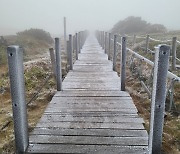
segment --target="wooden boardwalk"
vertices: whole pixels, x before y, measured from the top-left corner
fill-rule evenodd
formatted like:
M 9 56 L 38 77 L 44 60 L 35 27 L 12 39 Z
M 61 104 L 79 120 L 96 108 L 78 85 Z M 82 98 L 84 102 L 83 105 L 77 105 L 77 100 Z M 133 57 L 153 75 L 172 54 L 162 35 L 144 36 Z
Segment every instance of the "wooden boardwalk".
M 79 60 L 76 61 L 73 67 L 73 71 L 69 72 L 63 82 L 63 91 L 57 92 L 48 106 L 39 122 L 32 133 L 31 133 L 29 138 L 30 144 L 26 153 L 80 153 L 105 154 L 130 153 L 137 154 L 146 153 L 148 142 L 148 136 L 143 124 L 143 119 L 138 116 L 137 112 L 138 112 L 129 94 L 125 92 L 120 91 L 120 79 L 116 72 L 112 71 L 112 62 L 107 60 L 107 56 L 99 45 L 95 37 L 91 36 L 86 40 L 84 47 L 79 55 Z

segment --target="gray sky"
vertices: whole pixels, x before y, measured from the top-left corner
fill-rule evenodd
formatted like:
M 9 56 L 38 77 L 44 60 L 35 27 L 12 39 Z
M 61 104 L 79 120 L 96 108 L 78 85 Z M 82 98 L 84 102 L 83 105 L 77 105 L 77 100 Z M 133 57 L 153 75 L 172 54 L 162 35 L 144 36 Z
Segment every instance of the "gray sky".
M 99 29 L 103 30 L 107 30 L 111 29 L 114 24 L 119 21 L 129 16 L 141 16 L 145 20 L 152 23 L 156 23 L 163 24 L 169 29 L 180 29 L 180 17 L 179 19 L 180 11 L 180 0 L 0 0 L 0 35 L 11 34 L 25 29 L 34 28 L 41 28 L 48 31 L 52 34 L 63 34 L 63 16 L 67 17 L 67 33 L 73 33 L 77 31 L 86 29 L 93 30 Z

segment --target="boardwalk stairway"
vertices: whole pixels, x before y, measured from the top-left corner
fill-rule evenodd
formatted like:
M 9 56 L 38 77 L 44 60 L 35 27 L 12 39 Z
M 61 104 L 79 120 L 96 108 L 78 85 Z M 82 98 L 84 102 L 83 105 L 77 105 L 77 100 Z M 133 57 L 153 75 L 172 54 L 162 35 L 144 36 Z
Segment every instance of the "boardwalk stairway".
M 146 153 L 148 142 L 148 136 L 143 124 L 143 119 L 138 116 L 137 112 L 138 112 L 128 92 L 120 91 L 120 79 L 116 72 L 112 71 L 112 62 L 107 60 L 107 56 L 99 45 L 95 37 L 89 35 L 79 55 L 79 59 L 74 63 L 73 70 L 69 72 L 63 82 L 63 91 L 57 92 L 48 106 L 38 124 L 30 134 L 29 141 L 29 146 L 26 153 L 92 153 L 105 154 L 130 153 L 137 154 Z

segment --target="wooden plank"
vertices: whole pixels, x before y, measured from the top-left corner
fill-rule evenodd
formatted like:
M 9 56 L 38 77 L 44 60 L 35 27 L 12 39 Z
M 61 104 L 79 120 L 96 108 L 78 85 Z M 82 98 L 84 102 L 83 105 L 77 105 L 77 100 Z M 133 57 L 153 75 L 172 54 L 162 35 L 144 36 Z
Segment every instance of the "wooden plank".
M 112 62 L 107 60 L 107 56 L 95 40 L 93 40 L 84 45 L 83 49 L 79 55 L 79 60 L 75 62 L 74 69 L 68 73 L 63 82 L 63 91 L 57 92 L 48 106 L 39 122 L 32 133 L 30 135 L 30 144 L 27 153 L 93 153 L 105 154 L 122 153 L 136 153 L 138 154 L 147 152 L 148 138 L 147 132 L 144 128 L 143 123 L 143 119 L 138 116 L 137 112 L 138 112 L 129 94 L 125 92 L 120 91 L 120 79 L 116 72 L 112 71 Z
M 107 62 L 108 56 L 106 54 L 102 53 L 93 53 L 89 54 L 83 53 L 84 54 L 79 54 L 78 58 L 79 60 L 83 59 L 83 60 L 87 59 L 91 59 L 92 61 L 96 58 L 97 59 L 105 59 Z
M 111 79 L 110 78 L 113 80 L 113 79 L 118 80 L 119 79 L 120 81 L 120 79 L 115 73 L 114 75 L 112 74 L 113 75 L 108 74 L 104 75 L 106 74 L 100 74 L 92 72 L 92 74 L 87 75 L 89 74 L 82 72 L 84 73 L 80 72 L 74 72 L 74 74 L 66 74 L 68 75 L 64 78 L 66 79 L 67 78 L 78 78 L 79 79 L 83 78 L 92 79 L 92 78 L 97 79 L 105 79 L 103 80 L 107 79 Z
M 79 111 L 88 111 L 93 112 L 91 111 L 95 112 L 100 111 L 102 112 L 107 111 L 115 112 L 113 111 L 121 111 L 119 112 L 123 111 L 122 112 L 127 109 L 128 110 L 136 111 L 137 113 L 137 110 L 135 106 L 132 105 L 134 104 L 123 106 L 123 107 L 116 105 L 113 106 L 112 104 L 110 107 L 107 107 L 108 103 L 103 105 L 102 105 L 84 104 L 74 104 L 76 105 L 69 104 L 58 105 L 53 106 L 53 105 L 47 107 L 53 110 L 54 111 L 55 111 L 54 108 L 56 108 L 56 110 L 65 111 L 66 109 L 66 112 L 68 108 L 71 113 L 71 110 L 76 111 L 74 112 Z M 97 109 L 98 108 L 100 109 Z M 122 109 L 124 110 L 121 110 Z
M 104 84 L 100 83 L 101 84 L 96 83 L 98 84 L 94 83 L 95 84 L 91 83 L 93 84 L 87 83 L 78 82 L 80 83 L 67 82 L 69 83 L 63 83 L 62 86 L 64 90 L 69 89 L 83 89 L 98 90 L 110 90 L 108 89 L 116 90 L 120 90 L 120 83 L 119 85 L 115 84 L 113 84 L 115 85 L 111 84 L 108 85 L 108 83 Z
M 51 102 L 48 106 L 49 107 L 66 108 L 99 108 L 118 108 L 129 108 L 133 109 L 136 108 L 134 104 L 133 104 L 131 99 L 115 99 L 111 98 L 107 99 L 96 99 L 89 97 L 78 97 L 80 98 L 74 97 L 70 97 L 67 99 L 63 97 L 54 97 Z M 93 100 L 90 100 L 91 99 Z
M 55 112 L 59 112 L 59 113 L 63 112 L 76 113 L 76 112 L 79 113 L 77 112 L 81 113 L 79 112 L 84 113 L 88 112 L 91 113 L 96 113 L 94 112 L 101 114 L 101 112 L 110 112 L 112 114 L 119 112 L 124 113 L 131 113 L 129 114 L 137 113 L 137 109 L 135 108 L 131 109 L 127 108 L 123 109 L 122 108 L 116 109 L 103 108 L 99 108 L 95 109 L 96 108 L 91 109 L 90 107 L 89 109 L 87 108 L 82 109 L 84 108 L 73 109 L 75 108 L 70 109 L 72 108 L 60 108 L 62 109 L 56 108 L 47 108 L 45 112 L 53 112 L 51 113 Z
M 112 146 L 106 145 L 73 145 L 55 144 L 30 144 L 29 148 L 27 153 L 56 153 L 60 154 L 71 153 L 75 154 L 79 153 L 98 154 L 145 154 L 147 151 L 147 146 L 124 146 L 110 145 Z
M 144 129 L 143 125 L 138 123 L 137 124 L 135 123 L 120 123 L 122 124 L 116 123 L 100 123 L 84 122 L 76 122 L 72 121 L 74 122 L 58 122 L 42 123 L 38 123 L 36 127 L 52 127 L 52 125 L 55 129 L 55 127 L 60 128 L 78 128 L 87 129 L 91 128 L 98 129 L 98 128 L 105 129 L 130 129 L 128 130 L 136 129 L 136 130 L 140 129 Z
M 109 109 L 111 112 L 114 109 L 118 109 L 119 112 L 119 109 L 123 108 L 124 109 L 136 109 L 135 105 L 128 103 L 130 104 L 124 104 L 124 103 L 121 105 L 117 104 L 119 103 L 114 104 L 102 103 L 101 105 L 101 102 L 99 102 L 95 104 L 85 103 L 84 101 L 86 100 L 82 101 L 82 103 L 79 102 L 77 103 L 73 101 L 73 103 L 69 103 L 69 101 L 66 105 L 65 102 L 61 103 L 61 105 L 60 105 L 56 103 L 53 105 L 52 103 L 47 107 L 52 108 L 58 108 L 58 109 L 62 108 L 77 109 L 83 109 L 81 108 L 88 109 L 93 109 L 91 110 L 99 108 Z M 106 105 L 110 105 L 109 107 Z M 106 111 L 108 111 L 107 109 Z M 111 110 L 110 109 L 113 109 Z
M 115 117 L 74 117 L 70 115 L 68 115 L 64 117 L 63 117 L 60 115 L 55 115 L 51 114 L 53 115 L 43 115 L 43 116 L 39 122 L 45 122 L 43 123 L 48 122 L 46 123 L 51 122 L 72 122 L 70 121 L 79 122 L 85 122 L 102 123 L 122 123 L 122 122 L 126 123 L 130 122 L 131 123 L 144 123 L 143 119 L 142 118 L 126 117 L 121 116 Z
M 102 102 L 107 103 L 109 101 L 110 104 L 117 103 L 122 104 L 120 103 L 125 104 L 125 103 L 129 104 L 133 104 L 134 106 L 132 98 L 128 96 L 120 97 L 122 96 L 111 96 L 113 97 L 107 96 L 85 96 L 85 94 L 83 90 L 82 93 L 70 93 L 70 92 L 66 94 L 66 93 L 60 95 L 56 95 L 58 96 L 52 98 L 52 102 L 54 99 L 54 101 L 56 100 L 58 101 L 60 99 L 64 99 L 62 100 L 66 102 L 69 101 L 70 101 L 74 99 L 74 101 L 79 101 L 83 103 L 82 100 L 84 101 L 85 99 L 85 104 L 92 101 L 92 103 L 97 103 Z M 76 95 L 78 96 L 73 96 Z M 90 93 L 89 95 L 91 95 Z
M 112 71 L 110 72 L 106 72 L 100 71 L 94 72 L 88 73 L 90 72 L 79 72 L 69 71 L 67 75 L 68 77 L 68 75 L 71 76 L 72 75 L 73 76 L 77 75 L 75 76 L 85 75 L 89 76 L 92 75 L 96 75 L 97 77 L 100 76 L 98 77 L 105 76 L 118 77 L 117 72 Z
M 108 100 L 110 104 L 114 104 L 118 103 L 119 105 L 122 104 L 130 104 L 134 105 L 131 97 L 127 96 L 126 98 L 126 96 L 122 97 L 118 96 L 120 97 L 115 96 L 110 97 L 106 96 L 87 96 L 87 97 L 83 94 L 78 96 L 74 96 L 67 94 L 65 94 L 65 95 L 53 97 L 52 100 L 52 101 L 57 100 L 57 101 L 61 99 L 63 99 L 60 101 L 64 101 L 66 103 L 71 103 L 71 100 L 73 105 L 73 101 L 72 100 L 76 101 L 75 102 L 83 103 L 87 104 L 85 103 L 90 103 L 92 100 L 92 104 L 95 103 L 95 104 L 102 103 L 108 103 Z M 52 102 L 57 104 L 59 102 Z M 72 93 L 75 94 L 81 94 L 79 93 Z
M 100 78 L 102 79 L 88 78 L 88 79 L 84 77 L 85 78 L 66 78 L 63 82 L 63 83 L 70 82 L 74 82 L 89 83 L 109 83 L 107 84 L 112 83 L 112 78 Z M 118 77 L 117 79 L 113 79 L 114 83 L 115 83 L 119 85 L 120 85 L 120 80 Z
M 120 129 L 122 130 L 116 129 L 83 129 L 79 129 L 75 128 L 71 129 L 65 128 L 54 128 L 50 127 L 52 128 L 35 128 L 30 134 L 38 135 L 39 134 L 44 135 L 53 134 L 51 135 L 64 136 L 79 136 L 77 135 L 84 136 L 96 136 L 113 137 L 147 137 L 147 131 L 145 130 L 128 130 Z
M 113 112 L 70 112 L 72 113 L 64 112 L 52 112 L 54 113 L 50 112 L 44 112 L 44 114 L 49 115 L 53 115 L 51 114 L 55 115 L 59 115 L 64 116 L 64 117 L 68 115 L 72 115 L 74 117 L 110 117 L 125 116 L 130 117 L 134 116 L 138 116 L 138 114 L 136 113 L 129 113 Z
M 112 68 L 109 66 L 95 66 L 97 67 L 86 66 L 80 65 L 82 66 L 76 65 L 73 67 L 73 72 L 78 72 L 76 71 L 81 72 L 99 72 L 97 71 L 102 70 L 104 72 L 112 72 Z
M 64 82 L 63 81 L 63 86 L 66 87 L 70 86 L 74 87 L 74 88 L 79 86 L 84 87 L 101 87 L 99 88 L 104 87 L 111 87 L 116 88 L 114 87 L 119 88 L 120 86 L 120 81 L 113 83 L 115 82 L 108 82 L 94 83 L 90 82 L 92 83 L 88 82 L 83 82 L 83 84 L 80 80 L 77 82 L 66 82 L 68 81 Z
M 73 64 L 76 65 L 87 65 L 91 64 L 91 65 L 95 64 L 96 65 L 111 65 L 112 67 L 112 62 L 110 61 L 104 60 L 96 61 L 88 60 L 90 61 L 86 60 L 78 60 Z
M 77 97 L 82 96 L 91 97 L 89 96 L 94 97 L 130 97 L 129 93 L 122 91 L 116 90 L 118 91 L 111 91 L 113 90 L 109 91 L 81 91 L 75 90 L 77 91 L 70 91 L 64 90 L 60 92 L 55 92 L 57 93 L 53 96 L 57 97 L 61 96 L 62 98 L 63 96 L 70 97 L 70 96 Z
M 148 144 L 148 138 L 146 137 L 108 137 L 90 136 L 79 136 L 81 135 L 75 136 L 66 136 L 48 135 L 38 135 L 39 139 L 37 141 L 37 135 L 31 135 L 29 139 L 29 144 L 36 143 L 40 144 L 43 143 L 49 144 L 47 143 L 63 144 L 67 144 L 80 145 L 119 145 L 124 146 L 122 145 L 131 146 L 138 146 L 136 145 L 147 146 Z

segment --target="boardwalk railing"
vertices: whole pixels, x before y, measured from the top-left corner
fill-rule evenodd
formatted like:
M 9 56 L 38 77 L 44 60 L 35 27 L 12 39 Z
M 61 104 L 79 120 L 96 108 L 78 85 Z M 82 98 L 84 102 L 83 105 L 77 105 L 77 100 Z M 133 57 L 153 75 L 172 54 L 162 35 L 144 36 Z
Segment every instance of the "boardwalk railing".
M 151 117 L 150 122 L 149 143 L 149 152 L 150 154 L 161 153 L 162 135 L 163 131 L 164 117 L 165 104 L 166 96 L 166 78 L 168 78 L 173 82 L 175 81 L 180 82 L 180 78 L 174 74 L 168 71 L 170 50 L 170 46 L 168 45 L 160 45 L 156 47 L 155 54 L 155 62 L 153 62 L 139 54 L 131 49 L 126 47 L 126 38 L 125 36 L 121 37 L 121 42 L 117 42 L 117 39 L 118 35 L 114 35 L 113 39 L 111 34 L 109 34 L 109 38 L 104 39 L 106 38 L 103 38 L 108 36 L 102 31 L 97 31 L 96 34 L 97 37 L 99 42 L 103 49 L 108 46 L 108 51 L 105 49 L 109 56 L 111 53 L 111 43 L 113 43 L 113 69 L 114 71 L 116 67 L 117 51 L 117 46 L 121 46 L 121 68 L 120 72 L 121 80 L 121 84 L 123 84 L 123 88 L 125 88 L 125 70 L 124 72 L 125 68 L 126 58 L 125 53 L 127 50 L 127 54 L 131 57 L 129 59 L 131 60 L 135 58 L 139 59 L 142 64 L 142 60 L 143 61 L 147 63 L 151 66 L 153 67 L 153 82 L 152 93 L 144 83 L 144 86 L 151 97 Z M 149 40 L 153 40 L 149 35 L 147 35 L 146 40 L 146 51 L 149 51 Z M 172 50 L 176 51 L 175 48 L 175 41 L 177 42 L 175 38 L 173 38 L 173 45 Z M 135 37 L 134 35 L 133 42 L 133 46 L 135 43 L 136 35 Z M 103 41 L 109 39 L 109 42 Z
M 138 47 L 145 43 L 146 48 L 147 46 L 147 51 L 150 51 L 154 53 L 157 52 L 149 49 L 149 42 L 150 40 L 154 41 L 159 41 L 160 43 L 167 42 L 172 42 L 171 51 L 173 50 L 176 51 L 176 46 L 177 45 L 173 46 L 174 43 L 175 45 L 174 40 L 176 40 L 177 43 L 179 43 L 175 37 L 172 39 L 173 41 L 170 40 L 165 40 L 163 41 L 154 39 L 149 36 L 146 37 L 142 36 L 138 36 L 134 35 L 133 37 L 127 35 L 126 37 L 130 38 L 134 38 L 132 39 L 130 45 L 128 42 L 126 43 L 132 47 L 128 48 L 127 47 L 128 55 L 128 64 L 132 72 L 135 72 L 135 74 L 138 74 L 139 78 L 144 89 L 145 89 L 149 96 L 150 98 L 152 95 L 152 79 L 154 66 L 154 62 L 143 56 L 139 54 L 135 51 L 133 51 L 134 45 L 136 48 Z M 169 96 L 170 102 L 166 109 L 167 110 L 171 111 L 173 106 L 175 107 L 174 99 L 174 95 L 173 90 L 174 92 L 174 86 L 175 82 L 180 82 L 180 78 L 176 75 L 169 71 L 167 76 L 169 80 L 170 83 L 167 89 L 167 96 Z M 121 35 L 114 35 L 114 38 L 110 33 L 109 35 L 109 51 L 108 55 L 112 54 L 113 53 L 112 59 L 113 63 L 113 69 L 114 71 L 116 67 L 117 51 L 120 46 L 121 48 L 121 43 L 117 41 L 120 36 Z M 144 78 L 142 72 L 142 66 L 144 63 L 148 64 L 152 69 L 150 73 L 149 72 L 150 76 L 146 83 L 144 82 Z M 105 46 L 102 44 L 106 43 L 102 40 L 104 40 L 102 37 L 104 36 L 102 31 L 97 34 L 97 37 L 101 46 Z M 136 40 L 137 39 L 145 39 L 145 41 L 141 41 L 140 43 L 135 44 Z M 177 57 L 176 60 L 178 59 Z
M 180 60 L 177 56 L 176 53 L 178 52 L 176 51 L 178 43 L 180 46 L 180 42 L 177 39 L 177 37 L 173 37 L 172 39 L 164 40 L 160 40 L 150 37 L 150 35 L 144 36 L 138 36 L 134 35 L 134 36 L 129 36 L 127 35 L 128 38 L 132 38 L 133 37 L 133 41 L 132 45 L 134 45 L 136 43 L 136 39 L 141 39 L 141 41 L 146 40 L 144 41 L 145 43 L 145 47 L 142 47 L 146 53 L 153 53 L 153 55 L 155 51 L 153 51 L 153 50 L 149 48 L 149 44 L 152 42 L 156 43 L 160 43 L 164 44 L 165 43 L 171 45 L 171 52 L 169 58 L 170 56 L 171 64 L 171 69 L 172 71 L 176 69 L 176 68 L 180 66 L 176 64 L 178 63 L 176 62 L 180 62 Z
M 119 46 L 121 49 L 121 90 L 124 91 L 126 90 L 125 85 L 126 81 L 126 69 L 127 55 L 125 54 L 131 55 L 131 59 L 135 57 L 140 60 L 146 62 L 154 68 L 153 85 L 152 92 L 150 92 L 152 98 L 151 109 L 150 134 L 149 132 L 149 153 L 153 153 L 158 152 L 160 153 L 161 149 L 162 136 L 164 113 L 166 93 L 166 79 L 167 77 L 174 81 L 180 82 L 180 78 L 174 74 L 168 71 L 169 56 L 170 52 L 170 47 L 167 45 L 160 45 L 156 47 L 155 58 L 155 63 L 142 56 L 131 49 L 127 47 L 127 37 L 121 37 L 121 42 L 118 42 L 118 37 L 120 36 L 115 35 L 113 36 L 107 32 L 105 33 L 101 31 L 96 33 L 99 43 L 108 55 L 108 59 L 112 59 L 110 58 L 113 57 L 113 70 L 116 70 L 117 53 Z M 14 126 L 16 149 L 16 153 L 24 153 L 29 145 L 28 134 L 27 110 L 26 107 L 25 94 L 23 61 L 23 50 L 18 46 L 9 46 L 7 50 L 8 50 L 8 55 L 9 71 L 11 87 L 12 104 L 13 112 Z M 80 53 L 88 33 L 87 31 L 81 31 L 73 36 L 69 34 L 69 40 L 64 44 L 67 44 L 68 68 L 69 70 L 73 70 L 73 61 L 78 59 L 78 53 Z M 60 38 L 55 38 L 55 54 L 53 49 L 50 49 L 50 54 L 52 62 L 52 70 L 53 70 L 57 85 L 57 91 L 63 91 L 62 84 L 61 56 L 60 42 Z M 149 35 L 146 39 L 146 49 L 148 52 L 148 43 L 150 38 Z M 113 56 L 111 56 L 111 51 L 112 41 L 113 43 Z M 135 36 L 133 43 L 135 43 Z
M 21 153 L 25 153 L 27 148 L 29 144 L 28 131 L 27 109 L 26 105 L 27 105 L 25 98 L 25 87 L 24 76 L 23 55 L 23 50 L 21 47 L 17 46 L 10 46 L 7 48 L 8 58 L 9 72 L 10 80 L 10 84 L 12 101 L 13 115 L 14 126 L 15 138 L 16 152 L 17 154 Z M 50 49 L 50 54 L 52 65 L 52 71 L 55 77 L 57 85 L 57 91 L 61 91 L 62 89 L 62 80 L 61 61 L 61 57 L 60 42 L 59 38 L 55 38 L 55 54 L 53 48 Z M 76 59 L 78 59 L 78 54 L 82 48 L 83 45 L 87 36 L 87 31 L 82 31 L 80 32 L 75 34 L 76 39 L 74 48 L 73 46 L 72 39 L 72 35 L 69 35 L 69 40 L 67 44 L 68 45 L 67 49 L 68 55 L 68 63 L 70 66 L 70 70 L 74 69 L 73 68 L 73 51 L 77 50 L 76 51 Z

